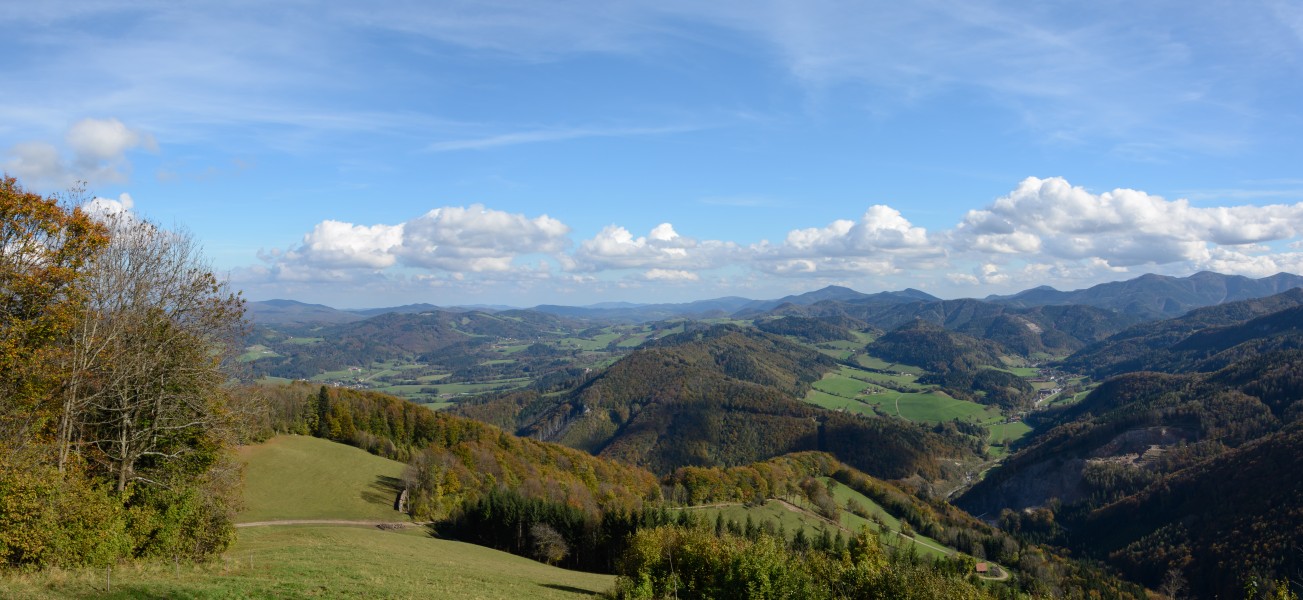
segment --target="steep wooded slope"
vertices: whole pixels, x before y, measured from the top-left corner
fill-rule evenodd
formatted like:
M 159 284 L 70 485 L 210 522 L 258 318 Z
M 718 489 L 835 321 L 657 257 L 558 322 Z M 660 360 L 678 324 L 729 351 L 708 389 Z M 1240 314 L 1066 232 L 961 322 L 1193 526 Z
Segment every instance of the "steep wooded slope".
M 1065 361 L 1064 368 L 1101 377 L 1133 371 L 1150 370 L 1169 372 L 1215 370 L 1230 363 L 1202 365 L 1198 363 L 1233 347 L 1256 339 L 1269 340 L 1291 335 L 1298 330 L 1298 311 L 1286 311 L 1303 305 L 1303 289 L 1294 289 L 1277 295 L 1195 310 L 1179 318 L 1136 325 L 1079 351 Z M 1248 345 L 1241 350 L 1252 350 Z

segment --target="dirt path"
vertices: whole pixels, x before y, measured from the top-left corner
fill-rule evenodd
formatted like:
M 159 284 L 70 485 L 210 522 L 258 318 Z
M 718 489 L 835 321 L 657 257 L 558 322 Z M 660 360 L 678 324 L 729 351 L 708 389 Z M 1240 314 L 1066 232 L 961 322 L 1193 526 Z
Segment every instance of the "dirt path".
M 377 527 L 382 526 L 403 527 L 422 525 L 426 523 L 406 521 L 402 522 L 384 521 L 354 520 L 312 519 L 297 519 L 293 520 L 277 520 L 239 523 L 235 524 L 236 528 L 272 526 L 291 525 L 333 525 Z

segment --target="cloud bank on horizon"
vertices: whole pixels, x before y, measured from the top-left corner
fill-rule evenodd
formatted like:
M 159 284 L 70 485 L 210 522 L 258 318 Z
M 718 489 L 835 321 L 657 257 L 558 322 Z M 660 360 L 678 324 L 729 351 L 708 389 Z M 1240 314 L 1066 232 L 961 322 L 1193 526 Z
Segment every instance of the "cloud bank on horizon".
M 1303 203 L 1199 208 L 1184 199 L 1169 200 L 1129 188 L 1094 194 L 1059 177 L 1028 177 L 1009 193 L 982 208 L 969 210 L 952 229 L 932 232 L 914 225 L 892 206 L 871 205 L 858 220 L 840 219 L 825 226 L 791 230 L 783 241 L 750 244 L 683 237 L 670 222 L 659 224 L 644 236 L 635 236 L 622 226 L 610 225 L 590 239 L 574 240 L 569 226 L 546 215 L 511 214 L 479 205 L 437 208 L 403 223 L 370 225 L 323 221 L 302 237 L 301 244 L 262 254 L 263 265 L 236 271 L 236 282 L 256 288 L 281 284 L 424 286 L 466 285 L 516 287 L 546 284 L 592 290 L 714 280 L 721 290 L 758 275 L 829 282 L 907 282 L 962 292 L 978 286 L 1006 290 L 1054 281 L 1086 284 L 1146 272 L 1190 273 L 1201 269 L 1260 278 L 1280 272 L 1303 272 Z
M 1047 284 L 1066 289 L 1153 272 L 1182 275 L 1203 269 L 1254 276 L 1303 270 L 1303 5 L 1285 1 L 1043 4 L 991 0 L 892 3 L 868 0 L 570 1 L 486 0 L 268 3 L 248 1 L 53 0 L 0 5 L 0 55 L 9 91 L 0 93 L 0 170 L 47 194 L 86 182 L 99 212 L 129 211 L 192 230 L 214 258 L 253 298 L 287 297 L 355 306 L 416 302 L 521 304 L 615 300 L 675 301 L 730 294 L 772 297 L 834 282 L 868 291 L 917 287 L 942 296 L 983 295 Z

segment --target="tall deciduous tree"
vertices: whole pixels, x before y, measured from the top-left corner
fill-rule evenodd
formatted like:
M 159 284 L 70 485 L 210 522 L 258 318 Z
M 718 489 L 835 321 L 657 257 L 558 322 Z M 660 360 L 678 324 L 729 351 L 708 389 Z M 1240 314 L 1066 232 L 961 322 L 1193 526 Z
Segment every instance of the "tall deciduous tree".
M 56 198 L 45 198 L 27 191 L 13 177 L 0 177 L 0 448 L 15 454 L 33 441 L 43 440 L 58 409 L 51 402 L 52 394 L 59 382 L 60 342 L 76 322 L 82 299 L 76 284 L 84 266 L 105 243 L 103 228 L 81 211 L 65 207 Z
M 223 363 L 230 359 L 244 328 L 242 299 L 211 273 L 192 235 L 170 231 L 126 214 L 106 218 L 111 242 L 90 267 L 86 280 L 87 310 L 72 339 L 73 377 L 64 405 L 69 419 L 67 441 L 80 441 L 90 459 L 112 474 L 119 492 L 134 480 L 164 485 L 165 473 L 197 470 L 185 467 L 187 461 L 211 462 L 212 458 L 200 459 L 196 456 L 213 450 L 224 421 Z

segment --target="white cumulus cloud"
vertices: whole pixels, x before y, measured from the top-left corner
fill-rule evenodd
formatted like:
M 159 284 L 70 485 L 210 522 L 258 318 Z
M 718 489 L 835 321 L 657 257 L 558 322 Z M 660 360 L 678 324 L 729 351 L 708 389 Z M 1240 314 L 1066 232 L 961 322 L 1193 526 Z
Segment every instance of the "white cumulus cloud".
M 518 255 L 540 253 L 560 253 L 569 243 L 570 228 L 559 220 L 544 215 L 530 219 L 523 215 L 488 209 L 479 204 L 468 207 L 447 207 L 435 209 L 406 223 L 402 244 L 398 249 L 399 257 L 407 265 L 459 272 L 505 271 L 511 269 L 513 259 Z
M 1096 194 L 1072 185 L 1062 178 L 1041 179 L 1033 177 L 1025 179 L 1014 191 L 982 209 L 970 211 L 951 233 L 950 242 L 955 251 L 989 255 L 1016 255 L 1033 260 L 1100 260 L 1113 268 L 1186 262 L 1195 265 L 1214 265 L 1217 247 L 1239 255 L 1238 246 L 1289 239 L 1303 231 L 1303 204 L 1198 208 L 1183 199 L 1170 201 L 1138 190 L 1122 189 Z
M 547 268 L 517 265 L 515 260 L 521 256 L 535 254 L 559 255 L 568 245 L 570 228 L 563 223 L 545 215 L 532 218 L 486 208 L 480 204 L 467 207 L 441 207 L 403 223 L 363 225 L 333 220 L 322 221 L 303 237 L 300 244 L 287 250 L 263 252 L 260 257 L 270 265 L 262 272 L 267 278 L 291 281 L 329 281 L 355 278 L 357 272 L 377 272 L 400 266 L 436 272 L 455 278 L 471 273 L 516 273 L 524 277 L 547 277 Z
M 327 220 L 316 225 L 312 231 L 304 236 L 302 247 L 292 252 L 291 260 L 300 259 L 313 266 L 324 268 L 363 268 L 380 269 L 394 265 L 397 259 L 393 251 L 403 242 L 404 225 L 383 225 L 365 226 L 331 220 Z
M 587 271 L 639 268 L 687 270 L 702 270 L 720 266 L 735 258 L 738 248 L 735 243 L 710 240 L 698 240 L 679 235 L 670 223 L 662 223 L 651 230 L 648 235 L 636 237 L 624 227 L 609 225 L 591 239 L 582 242 L 574 255 L 575 269 Z
M 839 274 L 886 275 L 899 272 L 905 268 L 931 265 L 945 257 L 945 249 L 923 228 L 914 225 L 897 210 L 886 205 L 873 205 L 868 208 L 859 221 L 837 220 L 825 227 L 801 229 L 790 231 L 781 245 L 763 244 L 752 247 L 759 268 L 770 273 L 785 275 L 832 275 Z

